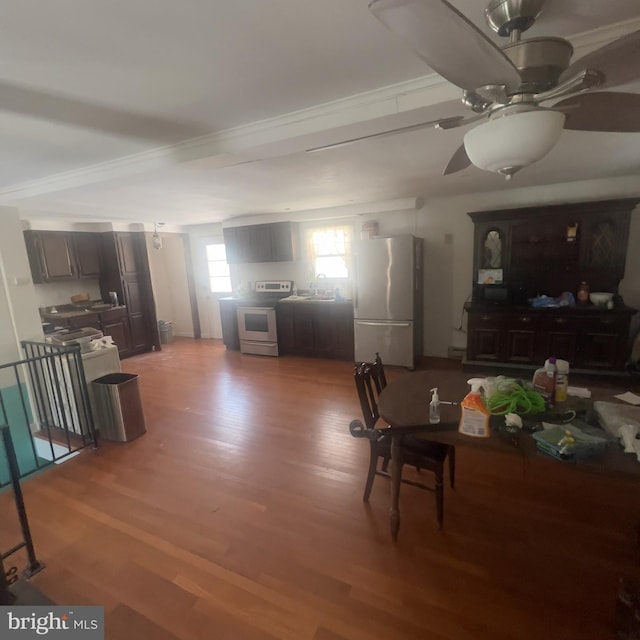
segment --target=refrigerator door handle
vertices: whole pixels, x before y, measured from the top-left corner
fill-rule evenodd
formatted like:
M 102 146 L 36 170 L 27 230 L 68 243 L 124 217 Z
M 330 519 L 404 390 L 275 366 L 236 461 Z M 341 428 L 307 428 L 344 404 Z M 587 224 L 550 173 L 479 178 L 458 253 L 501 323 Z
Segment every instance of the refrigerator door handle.
M 364 321 L 356 320 L 356 324 L 370 326 L 389 326 L 408 327 L 412 326 L 410 322 L 393 322 L 387 321 L 383 322 L 369 321 Z

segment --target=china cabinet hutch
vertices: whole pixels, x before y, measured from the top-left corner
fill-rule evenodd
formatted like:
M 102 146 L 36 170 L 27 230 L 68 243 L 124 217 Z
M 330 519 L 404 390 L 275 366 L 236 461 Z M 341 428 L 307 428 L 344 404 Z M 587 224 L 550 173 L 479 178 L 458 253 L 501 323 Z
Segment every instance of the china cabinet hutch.
M 474 222 L 474 247 L 472 301 L 464 306 L 468 314 L 466 367 L 488 364 L 528 368 L 539 366 L 550 356 L 569 360 L 572 370 L 603 373 L 624 371 L 627 359 L 630 321 L 636 310 L 625 305 L 618 293 L 618 286 L 624 276 L 631 212 L 640 200 L 635 198 L 468 213 Z M 574 297 L 581 282 L 586 282 L 592 290 L 614 293 L 612 309 L 589 303 L 554 307 L 536 307 L 531 302 L 539 296 L 559 299 L 566 291 Z

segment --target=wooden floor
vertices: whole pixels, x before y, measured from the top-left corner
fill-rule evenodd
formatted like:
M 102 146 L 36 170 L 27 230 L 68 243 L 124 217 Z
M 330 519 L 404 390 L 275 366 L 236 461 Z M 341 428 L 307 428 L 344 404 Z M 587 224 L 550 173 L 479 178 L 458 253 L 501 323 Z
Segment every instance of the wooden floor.
M 220 342 L 179 339 L 161 351 L 123 360 L 123 370 L 138 373 L 148 427 L 146 435 L 128 444 L 108 443 L 24 482 L 24 491 L 38 555 L 48 567 L 32 581 L 44 594 L 62 605 L 99 604 L 105 607 L 106 637 L 111 640 L 254 640 L 553 639 L 611 639 L 617 581 L 621 575 L 640 575 L 636 530 L 640 515 L 640 488 L 623 479 L 583 473 L 554 460 L 535 460 L 526 467 L 520 457 L 458 448 L 456 490 L 445 489 L 445 529 L 438 531 L 432 495 L 408 486 L 401 487 L 402 526 L 397 544 L 391 541 L 388 524 L 389 491 L 386 478 L 376 478 L 370 505 L 361 502 L 368 457 L 368 443 L 349 437 L 347 426 L 359 413 L 350 362 L 248 356 L 226 351 Z M 0 495 L 0 548 L 7 549 L 19 538 L 9 494 Z M 466 376 L 455 369 L 441 374 Z

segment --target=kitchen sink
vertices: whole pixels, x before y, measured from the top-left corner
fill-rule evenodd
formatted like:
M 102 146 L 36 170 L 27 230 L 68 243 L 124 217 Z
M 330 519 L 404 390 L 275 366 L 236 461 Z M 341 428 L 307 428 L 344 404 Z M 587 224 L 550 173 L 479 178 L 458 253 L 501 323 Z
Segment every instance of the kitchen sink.
M 305 296 L 304 299 L 306 301 L 335 301 L 335 297 L 330 297 L 322 295 L 316 295 L 318 294 L 310 296 Z

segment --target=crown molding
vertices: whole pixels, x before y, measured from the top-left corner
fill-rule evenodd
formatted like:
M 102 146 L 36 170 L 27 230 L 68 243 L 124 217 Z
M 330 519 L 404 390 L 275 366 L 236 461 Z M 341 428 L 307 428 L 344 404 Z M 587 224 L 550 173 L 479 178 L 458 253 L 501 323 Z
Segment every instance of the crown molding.
M 382 201 L 354 203 L 332 207 L 324 207 L 276 213 L 270 213 L 267 218 L 264 214 L 251 214 L 233 217 L 226 220 L 221 223 L 222 228 L 251 225 L 260 223 L 284 221 L 307 222 L 321 220 L 329 220 L 343 218 L 349 218 L 362 215 L 388 213 L 407 211 L 419 211 L 424 204 L 424 200 L 421 196 Z M 191 226 L 200 226 L 196 224 Z

